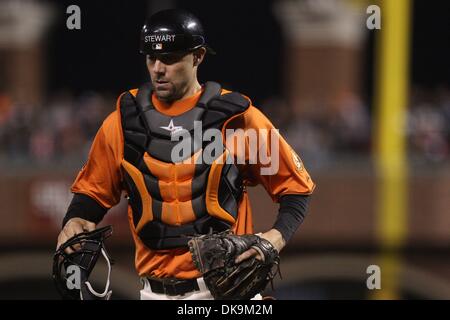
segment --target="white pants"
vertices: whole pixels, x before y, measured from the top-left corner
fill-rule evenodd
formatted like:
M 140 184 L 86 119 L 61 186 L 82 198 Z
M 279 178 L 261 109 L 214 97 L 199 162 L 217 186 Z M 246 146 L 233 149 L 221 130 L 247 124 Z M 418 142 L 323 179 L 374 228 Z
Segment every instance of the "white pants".
M 181 295 L 171 296 L 164 294 L 156 293 L 152 292 L 149 282 L 146 278 L 141 278 L 141 283 L 143 284 L 143 288 L 140 292 L 140 299 L 143 300 L 214 300 L 214 299 L 206 285 L 202 277 L 197 279 L 199 290 L 194 291 Z M 251 300 L 262 300 L 262 295 L 258 294 Z

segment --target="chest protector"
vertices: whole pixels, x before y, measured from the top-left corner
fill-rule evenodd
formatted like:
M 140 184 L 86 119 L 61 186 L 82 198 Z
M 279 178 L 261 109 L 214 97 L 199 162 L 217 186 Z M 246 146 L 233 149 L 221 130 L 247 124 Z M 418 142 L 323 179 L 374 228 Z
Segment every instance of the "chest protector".
M 221 130 L 227 120 L 245 111 L 249 106 L 249 101 L 241 95 L 234 92 L 221 95 L 221 85 L 208 81 L 196 106 L 188 111 L 178 116 L 166 116 L 155 109 L 151 101 L 152 90 L 150 84 L 142 86 L 135 97 L 129 92 L 123 94 L 120 100 L 120 110 L 124 141 L 124 158 L 122 162 L 125 184 L 128 194 L 135 231 L 146 246 L 154 250 L 175 248 L 187 246 L 189 236 L 203 234 L 213 231 L 222 231 L 228 229 L 236 222 L 239 204 L 243 189 L 241 177 L 235 164 L 226 160 L 231 157 L 222 142 L 222 153 L 213 156 L 214 161 L 197 161 L 210 142 L 199 141 L 194 136 L 194 121 L 201 121 L 202 133 L 211 128 Z M 171 140 L 171 135 L 179 128 L 187 130 L 193 143 L 189 154 L 183 156 L 182 161 L 173 163 L 171 159 L 172 149 L 180 142 Z

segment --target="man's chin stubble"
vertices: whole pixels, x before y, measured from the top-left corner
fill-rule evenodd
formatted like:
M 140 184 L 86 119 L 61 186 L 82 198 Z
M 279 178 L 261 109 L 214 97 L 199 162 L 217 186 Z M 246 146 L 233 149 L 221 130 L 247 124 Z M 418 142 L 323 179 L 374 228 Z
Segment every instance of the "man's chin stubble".
M 177 99 L 171 94 L 170 93 L 164 94 L 161 95 L 160 93 L 156 92 L 155 92 L 157 99 L 166 103 L 170 103 Z
M 168 103 L 171 103 L 175 101 L 180 99 L 183 96 L 180 94 L 175 94 L 170 92 L 164 91 L 167 94 L 158 94 L 157 90 L 156 92 L 155 90 L 156 97 L 157 95 L 158 100 Z

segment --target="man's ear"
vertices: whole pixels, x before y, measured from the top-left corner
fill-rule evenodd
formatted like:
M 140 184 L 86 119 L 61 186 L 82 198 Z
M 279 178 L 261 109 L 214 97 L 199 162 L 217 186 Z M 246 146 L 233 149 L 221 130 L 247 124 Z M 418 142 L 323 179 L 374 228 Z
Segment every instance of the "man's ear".
M 206 53 L 206 49 L 204 47 L 200 47 L 202 48 L 199 48 L 193 52 L 193 56 L 194 58 L 193 62 L 194 66 L 199 66 L 203 60 Z

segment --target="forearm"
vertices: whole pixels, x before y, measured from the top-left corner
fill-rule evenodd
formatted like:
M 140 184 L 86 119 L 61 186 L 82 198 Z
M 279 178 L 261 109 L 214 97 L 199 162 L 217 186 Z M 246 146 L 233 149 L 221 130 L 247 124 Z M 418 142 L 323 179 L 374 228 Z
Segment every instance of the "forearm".
M 100 204 L 90 197 L 86 195 L 82 194 L 74 194 L 73 198 L 69 206 L 66 214 L 63 220 L 63 226 L 71 219 L 76 217 L 84 219 L 95 223 L 96 224 L 102 220 L 108 209 L 104 208 Z
M 307 213 L 310 196 L 306 195 L 296 195 L 288 195 L 282 196 L 280 200 L 280 204 L 278 216 L 274 224 L 273 229 L 278 230 L 281 235 L 283 239 L 286 243 L 290 240 L 298 228 L 302 223 Z

